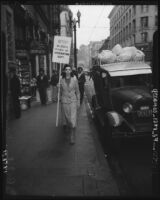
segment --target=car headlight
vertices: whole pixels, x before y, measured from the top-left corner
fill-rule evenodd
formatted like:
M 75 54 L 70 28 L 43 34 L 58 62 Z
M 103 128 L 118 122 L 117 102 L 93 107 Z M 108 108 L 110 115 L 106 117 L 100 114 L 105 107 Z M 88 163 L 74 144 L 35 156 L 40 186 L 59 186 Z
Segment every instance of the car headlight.
M 130 103 L 125 103 L 123 106 L 123 111 L 126 113 L 130 113 L 132 111 L 133 107 Z
M 121 116 L 117 113 L 113 111 L 114 112 L 110 111 L 112 112 L 108 112 L 107 115 L 109 122 L 109 124 L 113 127 L 115 127 L 120 126 L 123 120 Z

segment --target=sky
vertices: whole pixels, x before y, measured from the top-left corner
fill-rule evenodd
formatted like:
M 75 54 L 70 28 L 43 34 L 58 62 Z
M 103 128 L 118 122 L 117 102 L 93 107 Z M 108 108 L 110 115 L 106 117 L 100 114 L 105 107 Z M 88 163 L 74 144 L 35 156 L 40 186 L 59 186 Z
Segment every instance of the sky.
M 91 42 L 89 41 L 100 41 L 107 38 L 110 34 L 110 21 L 108 17 L 109 14 L 113 7 L 112 5 L 86 5 L 88 6 L 82 5 L 70 5 L 69 7 L 71 10 L 73 14 L 73 19 L 76 18 L 77 20 L 77 14 L 78 10 L 79 10 L 81 14 L 80 23 L 80 28 L 78 28 L 78 23 L 77 26 L 77 48 L 79 48 L 82 44 L 87 45 Z

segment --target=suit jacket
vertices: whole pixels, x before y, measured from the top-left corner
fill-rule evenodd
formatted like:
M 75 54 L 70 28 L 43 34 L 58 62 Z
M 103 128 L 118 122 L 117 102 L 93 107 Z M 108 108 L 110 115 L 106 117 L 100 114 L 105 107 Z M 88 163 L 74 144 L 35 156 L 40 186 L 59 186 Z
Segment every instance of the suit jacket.
M 78 82 L 76 78 L 75 77 L 71 77 L 71 79 L 69 85 L 67 83 L 65 78 L 62 78 L 60 81 L 60 85 L 61 89 L 60 87 L 61 95 L 61 102 L 64 103 L 68 103 L 75 102 L 80 100 L 80 96 Z
M 40 89 L 46 89 L 48 86 L 48 79 L 46 75 L 43 76 L 43 78 L 42 80 L 40 75 L 38 76 L 37 77 L 37 88 Z
M 12 79 L 11 77 L 10 83 L 10 87 L 11 93 L 13 97 L 18 98 L 20 96 L 21 96 L 20 81 L 17 75 L 14 75 Z
M 78 77 L 78 81 L 79 87 L 83 87 L 86 81 L 85 74 L 83 73 Z

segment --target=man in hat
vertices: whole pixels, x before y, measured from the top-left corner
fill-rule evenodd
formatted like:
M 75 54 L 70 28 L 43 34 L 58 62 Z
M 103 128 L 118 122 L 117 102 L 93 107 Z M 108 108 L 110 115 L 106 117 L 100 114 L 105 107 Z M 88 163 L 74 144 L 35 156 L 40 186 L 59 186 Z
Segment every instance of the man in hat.
M 20 81 L 17 75 L 16 74 L 16 64 L 13 64 L 11 68 L 10 69 L 10 88 L 12 101 L 14 113 L 16 118 L 20 118 L 21 114 L 20 102 L 19 97 L 21 96 Z
M 80 95 L 80 104 L 82 104 L 84 95 L 84 85 L 86 81 L 85 75 L 83 71 L 83 69 L 80 65 L 80 67 L 78 67 L 78 80 Z
M 37 87 L 39 91 L 40 99 L 42 105 L 46 105 L 47 99 L 47 94 L 48 80 L 47 76 L 44 74 L 44 70 L 45 69 L 41 68 L 40 67 L 39 74 L 37 77 Z
M 56 102 L 57 100 L 58 89 L 57 86 L 59 79 L 57 72 L 54 70 L 52 72 L 51 82 L 50 82 L 52 86 L 52 98 L 53 102 Z

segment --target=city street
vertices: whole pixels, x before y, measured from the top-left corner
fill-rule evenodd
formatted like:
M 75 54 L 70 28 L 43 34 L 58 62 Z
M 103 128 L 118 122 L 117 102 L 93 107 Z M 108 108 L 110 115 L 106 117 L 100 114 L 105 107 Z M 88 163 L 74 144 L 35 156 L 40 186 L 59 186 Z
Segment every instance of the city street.
M 122 193 L 126 192 L 132 195 L 142 196 L 147 195 L 147 196 L 152 195 L 152 141 L 151 137 L 147 138 L 144 138 L 127 140 L 121 140 L 121 144 L 120 145 L 114 144 L 114 153 L 111 160 L 108 160 L 110 166 L 113 171 L 115 177 Z M 98 138 L 105 153 L 106 145 L 104 140 L 99 136 L 105 133 L 105 130 L 102 130 L 101 126 L 99 122 L 92 119 L 97 130 Z M 93 93 L 93 81 L 88 79 L 87 78 L 87 82 L 85 86 L 86 95 L 88 98 L 89 105 L 91 102 L 91 96 Z M 92 117 L 92 111 L 90 108 L 90 112 L 88 112 L 88 113 L 91 119 Z
M 26 195 L 67 196 L 119 196 L 119 190 L 116 182 L 112 174 L 108 163 L 105 159 L 102 149 L 98 141 L 95 137 L 95 131 L 93 124 L 88 119 L 86 111 L 85 103 L 81 106 L 78 120 L 78 124 L 76 136 L 76 141 L 75 145 L 70 145 L 66 135 L 65 136 L 61 126 L 61 120 L 57 129 L 55 125 L 56 119 L 56 103 L 51 103 L 46 106 L 34 105 L 28 110 L 22 112 L 22 117 L 9 123 L 7 127 L 7 140 L 9 160 L 7 182 L 7 194 Z
M 147 197 L 159 195 L 159 162 L 158 135 L 159 131 L 158 121 L 159 115 L 158 102 L 159 98 L 158 55 L 158 4 L 126 5 L 100 3 L 82 4 L 56 4 L 52 3 L 36 4 L 7 3 L 3 2 L 1 8 L 1 33 L 2 37 L 1 54 L 2 75 L 1 79 L 2 109 L 1 115 L 2 119 L 2 156 L 5 191 L 3 196 L 12 197 L 32 196 L 40 197 L 44 196 L 53 198 L 58 196 L 103 197 Z

